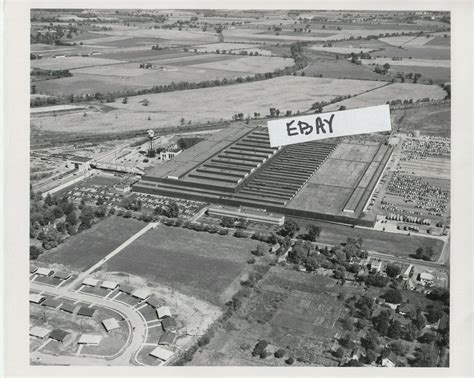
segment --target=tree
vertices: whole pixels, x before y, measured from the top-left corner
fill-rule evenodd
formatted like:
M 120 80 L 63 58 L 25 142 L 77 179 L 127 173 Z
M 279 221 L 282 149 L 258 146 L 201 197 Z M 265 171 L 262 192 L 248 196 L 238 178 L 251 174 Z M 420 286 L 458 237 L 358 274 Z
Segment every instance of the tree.
M 298 230 L 299 232 L 299 227 L 296 222 L 290 219 L 285 221 L 283 226 L 280 228 L 279 233 L 280 235 L 285 237 L 286 236 L 294 237 L 294 236 Z
M 342 358 L 344 355 L 344 349 L 340 347 L 334 352 L 334 356 L 337 358 Z
M 36 246 L 30 246 L 30 258 L 31 260 L 35 260 L 44 252 L 41 249 Z
M 314 242 L 320 235 L 321 231 L 321 227 L 317 226 L 313 224 L 310 224 L 306 227 L 307 231 L 307 235 L 309 240 Z
M 282 358 L 285 354 L 285 350 L 283 349 L 278 349 L 274 354 L 275 357 L 278 358 Z
M 394 263 L 387 265 L 386 270 L 387 275 L 392 278 L 394 278 L 398 276 L 401 272 L 401 267 L 398 265 Z
M 252 356 L 260 356 L 265 352 L 267 345 L 268 347 L 268 342 L 264 340 L 261 340 L 257 342 L 252 352 Z
M 65 221 L 68 223 L 70 223 L 72 225 L 76 225 L 78 222 L 77 216 L 76 216 L 75 212 L 70 212 L 66 217 Z
M 230 228 L 234 227 L 234 223 L 235 223 L 234 219 L 229 217 L 223 217 L 221 220 L 220 225 L 223 227 Z
M 402 333 L 401 323 L 398 321 L 396 320 L 392 322 L 388 330 L 387 335 L 392 339 L 398 339 L 401 337 Z
M 442 308 L 437 305 L 436 306 L 432 305 L 428 307 L 428 311 L 426 315 L 426 318 L 429 323 L 434 323 L 440 320 L 443 315 L 443 311 Z
M 397 304 L 401 303 L 403 299 L 402 296 L 401 291 L 397 289 L 389 288 L 382 296 L 388 303 Z
M 376 349 L 380 343 L 379 339 L 375 333 L 373 332 L 369 332 L 365 337 L 361 339 L 361 345 L 367 350 L 376 350 Z
M 386 336 L 388 332 L 388 330 L 390 326 L 390 311 L 388 310 L 382 310 L 380 314 L 372 319 L 372 322 L 375 330 L 377 330 L 382 336 Z
M 174 218 L 178 217 L 179 213 L 179 208 L 176 202 L 171 200 L 168 206 L 168 211 L 166 215 L 167 216 L 173 218 Z

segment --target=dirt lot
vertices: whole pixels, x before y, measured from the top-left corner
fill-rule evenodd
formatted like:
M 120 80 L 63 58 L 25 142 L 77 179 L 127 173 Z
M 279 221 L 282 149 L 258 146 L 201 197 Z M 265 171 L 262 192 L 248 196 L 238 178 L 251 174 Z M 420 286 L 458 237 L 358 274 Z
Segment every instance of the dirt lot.
M 62 244 L 58 247 L 42 254 L 38 260 L 41 262 L 62 264 L 69 267 L 80 270 L 85 270 L 111 252 L 130 237 L 144 227 L 145 223 L 138 221 L 113 216 L 100 222 L 91 228 L 69 238 Z
M 227 289 L 249 265 L 245 262 L 251 257 L 251 252 L 259 243 L 249 239 L 237 239 L 231 236 L 221 236 L 179 228 L 174 228 L 161 225 L 156 229 L 148 232 L 125 249 L 119 254 L 106 263 L 105 270 L 111 272 L 122 272 L 140 276 L 150 281 L 167 286 L 219 305 L 227 301 L 229 296 Z
M 242 112 L 246 115 L 258 112 L 263 116 L 269 113 L 269 107 L 276 107 L 283 111 L 290 110 L 294 112 L 309 109 L 315 101 L 328 101 L 339 95 L 354 95 L 361 92 L 379 87 L 385 83 L 363 80 L 344 80 L 304 77 L 284 76 L 268 80 L 236 85 L 130 97 L 127 104 L 123 104 L 120 99 L 109 106 L 117 109 L 105 113 L 88 111 L 86 118 L 81 114 L 66 114 L 55 117 L 51 116 L 43 116 L 40 121 L 32 118 L 32 124 L 43 131 L 63 131 L 85 133 L 121 132 L 147 129 L 146 120 L 151 117 L 154 127 L 178 126 L 183 117 L 186 123 L 190 120 L 194 123 L 198 122 L 217 121 L 222 118 L 231 119 L 234 114 Z M 148 106 L 143 106 L 142 101 L 146 98 L 149 102 Z

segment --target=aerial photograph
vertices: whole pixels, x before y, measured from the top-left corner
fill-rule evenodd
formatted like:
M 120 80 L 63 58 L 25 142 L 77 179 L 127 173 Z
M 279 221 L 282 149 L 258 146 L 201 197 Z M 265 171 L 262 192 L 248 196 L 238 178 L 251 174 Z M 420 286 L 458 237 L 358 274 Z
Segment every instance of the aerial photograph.
M 450 367 L 450 361 L 451 83 L 451 12 L 444 11 L 252 9 L 30 9 L 29 357 L 31 366 L 165 366 L 368 367 Z M 277 146 L 271 143 L 271 122 L 292 123 L 304 117 L 322 121 L 317 115 L 336 115 L 378 106 L 386 107 L 390 130 L 332 137 L 324 131 L 324 138 Z

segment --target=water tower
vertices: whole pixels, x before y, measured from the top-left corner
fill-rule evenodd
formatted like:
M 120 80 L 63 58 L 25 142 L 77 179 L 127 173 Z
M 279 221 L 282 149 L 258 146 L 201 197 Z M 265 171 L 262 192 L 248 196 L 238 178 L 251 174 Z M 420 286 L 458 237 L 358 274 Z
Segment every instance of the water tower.
M 152 129 L 148 129 L 150 130 L 147 130 L 147 135 L 149 139 L 149 148 L 147 156 L 150 157 L 155 157 L 156 153 L 156 152 L 153 147 L 153 141 L 155 134 L 153 130 Z

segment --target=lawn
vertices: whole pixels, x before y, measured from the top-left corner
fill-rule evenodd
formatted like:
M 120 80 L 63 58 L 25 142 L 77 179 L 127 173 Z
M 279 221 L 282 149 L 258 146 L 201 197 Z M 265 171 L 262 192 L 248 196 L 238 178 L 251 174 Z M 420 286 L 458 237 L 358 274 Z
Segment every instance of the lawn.
M 91 228 L 69 238 L 62 244 L 56 248 L 46 252 L 39 257 L 39 261 L 52 264 L 56 263 L 64 265 L 77 270 L 85 270 L 93 265 L 112 251 L 145 226 L 145 222 L 113 216 L 98 223 Z
M 194 123 L 212 121 L 218 121 L 223 118 L 231 119 L 234 114 L 241 112 L 245 115 L 258 112 L 263 116 L 269 113 L 269 108 L 274 107 L 283 111 L 290 110 L 294 112 L 308 110 L 315 101 L 329 101 L 339 95 L 353 95 L 379 87 L 385 83 L 365 80 L 343 80 L 294 76 L 283 76 L 277 78 L 249 83 L 217 87 L 129 97 L 126 105 L 120 99 L 109 106 L 117 108 L 106 113 L 96 112 L 89 112 L 85 118 L 82 113 L 59 115 L 55 117 L 42 117 L 40 122 L 32 119 L 32 123 L 42 131 L 63 131 L 83 133 L 96 133 L 129 132 L 135 130 L 142 130 L 150 126 L 144 124 L 149 116 L 153 121 L 154 128 L 166 127 L 179 125 L 181 119 Z M 148 106 L 143 106 L 142 101 L 146 98 L 149 102 Z
M 231 236 L 223 236 L 179 228 L 173 228 L 162 225 L 155 229 L 148 232 L 106 263 L 106 270 L 110 272 L 124 272 L 139 276 L 149 280 L 181 291 L 185 294 L 195 296 L 215 304 L 222 304 L 221 296 L 239 275 L 246 269 L 251 250 L 255 249 L 259 243 L 249 239 L 238 239 Z

